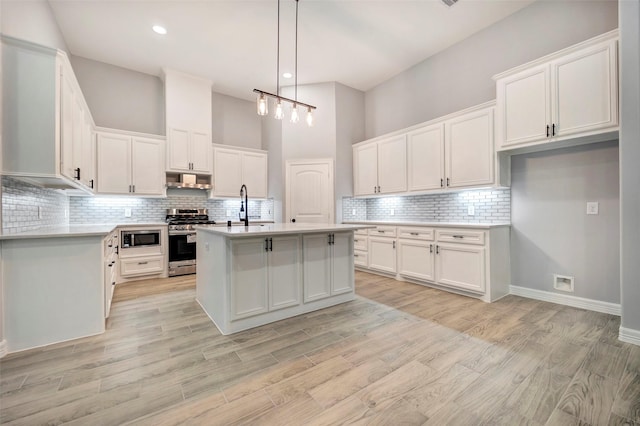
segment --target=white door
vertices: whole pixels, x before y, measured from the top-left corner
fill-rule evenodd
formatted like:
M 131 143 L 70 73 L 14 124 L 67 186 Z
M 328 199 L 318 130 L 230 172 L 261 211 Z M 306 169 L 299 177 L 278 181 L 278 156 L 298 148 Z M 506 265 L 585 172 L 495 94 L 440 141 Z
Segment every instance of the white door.
M 464 115 L 446 122 L 445 139 L 445 151 L 446 187 L 464 187 L 486 185 L 492 184 L 494 175 L 494 164 L 493 109 L 489 108 Z
M 378 164 L 377 143 L 371 143 L 366 145 L 358 146 L 353 148 L 354 176 L 354 195 L 370 195 L 378 192 Z
M 331 290 L 332 295 L 348 292 L 353 290 L 354 286 L 353 251 L 353 233 L 349 232 L 333 233 L 331 248 L 332 269 Z
M 574 53 L 552 63 L 552 70 L 553 94 L 555 98 L 553 120 L 556 136 L 563 136 L 576 133 L 590 131 L 617 125 L 617 92 L 616 41 L 612 41 Z
M 200 173 L 211 174 L 212 149 L 211 138 L 208 134 L 196 132 L 190 132 L 190 151 L 191 171 Z
M 369 236 L 369 248 L 368 252 L 369 268 L 390 273 L 396 273 L 396 244 L 394 238 L 376 237 Z
M 303 299 L 305 303 L 327 297 L 331 295 L 331 264 L 329 238 L 328 234 L 305 234 L 303 237 L 303 271 L 304 295 Z
M 268 264 L 265 238 L 253 238 L 251 239 L 232 239 L 231 244 L 232 258 L 231 273 L 231 319 L 238 319 L 263 313 L 268 311 Z
M 168 152 L 168 169 L 176 171 L 184 171 L 188 172 L 190 170 L 189 147 L 189 132 L 186 130 L 170 128 L 167 136 Z
M 129 194 L 131 182 L 131 158 L 130 137 L 122 135 L 98 133 L 97 138 L 97 192 L 101 193 L 120 194 Z
M 213 193 L 217 196 L 222 196 L 239 197 L 240 189 L 242 182 L 242 153 L 236 150 L 215 147 L 213 155 L 214 157 L 214 165 L 213 169 L 214 177 L 214 188 Z M 248 196 L 253 197 L 253 193 L 249 192 Z M 250 192 L 251 190 L 248 186 Z
M 273 237 L 270 243 L 269 260 L 269 286 L 270 290 L 269 305 L 269 310 L 271 311 L 301 304 L 302 280 L 301 242 L 299 236 L 295 236 Z
M 436 283 L 478 293 L 485 293 L 485 255 L 483 247 L 479 247 L 461 244 L 437 244 L 435 257 L 436 261 Z
M 551 123 L 551 111 L 549 65 L 542 65 L 497 81 L 496 89 L 497 95 L 498 121 L 501 125 L 498 134 L 498 148 L 543 140 L 547 138 L 548 127 Z
M 434 281 L 434 243 L 425 241 L 400 239 L 398 242 L 398 273 L 401 275 L 422 280 Z
M 160 141 L 140 138 L 133 138 L 132 143 L 132 192 L 141 195 L 162 195 L 164 191 L 165 181 L 165 171 L 163 167 L 163 145 Z
M 406 144 L 406 136 L 402 135 L 378 142 L 378 193 L 392 193 L 405 192 L 407 189 L 407 167 Z
M 300 223 L 334 223 L 334 194 L 333 171 L 333 160 L 291 160 L 286 163 L 286 221 Z
M 242 152 L 242 171 L 243 183 L 246 185 L 249 192 L 249 196 L 253 198 L 266 198 L 268 193 L 267 178 L 268 177 L 267 170 L 267 154 L 248 152 Z
M 444 187 L 444 131 L 443 124 L 438 124 L 409 132 L 407 142 L 408 186 L 408 191 L 417 191 L 435 189 Z

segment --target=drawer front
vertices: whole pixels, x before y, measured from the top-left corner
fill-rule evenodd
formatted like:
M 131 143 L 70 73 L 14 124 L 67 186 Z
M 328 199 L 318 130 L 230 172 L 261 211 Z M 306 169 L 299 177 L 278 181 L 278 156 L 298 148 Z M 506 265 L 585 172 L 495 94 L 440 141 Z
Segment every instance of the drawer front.
M 354 235 L 359 236 L 367 236 L 369 230 L 367 229 L 359 229 L 354 231 Z
M 435 231 L 438 242 L 449 242 L 469 244 L 484 245 L 485 241 L 485 232 L 483 231 L 453 229 L 439 229 Z
M 354 265 L 366 268 L 368 267 L 368 254 L 366 251 L 358 250 L 354 250 Z
M 369 230 L 369 236 L 376 236 L 395 237 L 396 235 L 396 227 L 392 226 L 377 226 L 376 228 L 372 229 Z
M 159 256 L 157 257 L 152 257 L 121 259 L 120 262 L 120 272 L 121 276 L 132 276 L 152 274 L 162 272 L 164 268 L 164 256 Z
M 410 239 L 414 239 L 432 241 L 434 240 L 434 235 L 435 233 L 433 228 L 419 227 L 399 227 L 397 233 L 399 238 Z
M 365 236 L 356 235 L 355 237 L 354 235 L 354 249 L 356 250 L 365 251 L 365 253 L 368 249 L 368 238 L 369 237 Z

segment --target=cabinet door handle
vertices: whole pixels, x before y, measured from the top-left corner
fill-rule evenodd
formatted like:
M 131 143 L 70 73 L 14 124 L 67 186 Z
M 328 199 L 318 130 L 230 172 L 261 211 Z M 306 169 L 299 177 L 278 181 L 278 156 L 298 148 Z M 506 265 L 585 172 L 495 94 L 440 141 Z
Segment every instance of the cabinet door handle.
M 465 237 L 461 235 L 453 235 L 453 238 L 459 239 L 463 239 Z
M 450 178 L 447 177 L 446 180 L 446 184 L 448 188 L 450 185 Z
M 441 188 L 444 187 L 444 180 L 442 177 L 440 180 L 440 184 Z
M 430 253 L 433 253 L 433 244 L 431 244 L 429 245 L 430 251 Z
M 556 125 L 554 123 L 552 126 L 552 136 L 555 136 L 555 129 Z
M 546 137 L 549 137 L 550 135 L 550 126 L 548 125 L 546 125 Z
M 135 185 L 132 185 L 132 192 L 136 193 L 135 192 Z
M 439 247 L 440 246 L 436 245 L 436 254 L 439 254 Z
M 118 254 L 119 254 L 119 247 L 117 244 L 115 247 L 115 253 Z
M 80 168 L 75 168 L 74 171 L 74 177 L 76 180 L 80 180 Z
M 94 181 L 92 178 L 90 181 L 90 188 L 92 188 L 93 190 L 94 186 Z
M 273 251 L 273 243 L 272 238 L 269 238 L 269 251 Z
M 376 187 L 378 188 L 378 193 L 382 192 L 381 191 L 381 187 L 380 186 Z
M 393 249 L 397 248 L 396 247 L 396 242 L 394 241 L 393 240 L 392 245 Z
M 269 251 L 269 239 L 267 238 L 265 238 L 265 251 Z

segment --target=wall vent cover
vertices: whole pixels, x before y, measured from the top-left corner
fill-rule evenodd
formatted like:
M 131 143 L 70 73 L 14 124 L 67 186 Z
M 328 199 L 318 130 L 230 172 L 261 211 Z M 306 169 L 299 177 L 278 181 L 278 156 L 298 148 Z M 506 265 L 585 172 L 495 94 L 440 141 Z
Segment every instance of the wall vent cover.
M 454 4 L 458 2 L 458 0 L 442 0 L 442 1 L 446 6 L 450 7 L 454 5 Z

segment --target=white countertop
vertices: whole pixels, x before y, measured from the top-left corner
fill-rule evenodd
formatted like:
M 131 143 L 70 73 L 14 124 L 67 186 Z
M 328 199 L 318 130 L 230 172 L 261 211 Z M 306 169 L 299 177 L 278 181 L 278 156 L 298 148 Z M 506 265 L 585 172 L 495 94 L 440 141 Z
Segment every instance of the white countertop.
M 241 226 L 223 227 L 213 226 L 215 227 L 196 227 L 196 230 L 221 235 L 227 237 L 238 237 L 267 235 L 284 234 L 294 234 L 313 233 L 328 232 L 351 231 L 361 229 L 373 228 L 373 226 L 365 224 L 307 224 L 285 223 L 271 223 L 273 224 L 255 225 L 251 225 L 248 227 Z
M 375 225 L 398 226 L 411 226 L 434 227 L 470 228 L 481 229 L 487 229 L 499 227 L 510 227 L 511 223 L 470 223 L 466 222 L 462 223 L 448 222 L 412 222 L 390 221 L 345 221 L 344 224 L 360 224 Z
M 30 231 L 14 233 L 9 233 L 0 235 L 0 240 L 28 239 L 45 238 L 80 237 L 106 236 L 117 227 L 129 227 L 167 226 L 166 222 L 159 222 L 157 223 L 136 223 L 114 224 L 85 224 L 54 226 L 49 226 Z

